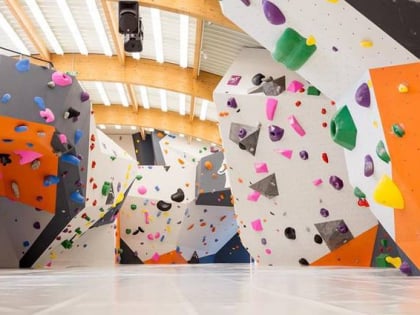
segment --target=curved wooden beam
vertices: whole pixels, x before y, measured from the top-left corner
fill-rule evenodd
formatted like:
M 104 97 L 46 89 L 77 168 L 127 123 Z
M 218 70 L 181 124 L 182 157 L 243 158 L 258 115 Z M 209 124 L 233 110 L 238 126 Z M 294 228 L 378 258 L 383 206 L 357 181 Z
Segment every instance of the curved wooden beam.
M 198 77 L 194 80 L 192 68 L 183 69 L 177 65 L 169 63 L 160 64 L 152 60 L 145 59 L 135 60 L 131 58 L 126 58 L 125 65 L 121 65 L 117 56 L 109 57 L 102 55 L 90 55 L 86 56 L 78 54 L 69 54 L 61 55 L 52 54 L 51 59 L 56 69 L 64 72 L 68 71 L 77 72 L 77 79 L 83 81 L 95 81 L 120 82 L 128 84 L 141 85 L 164 89 L 206 99 L 212 101 L 213 97 L 213 91 L 221 79 L 221 76 L 202 71 Z
M 102 124 L 107 125 L 130 125 L 139 126 L 143 128 L 152 128 L 160 130 L 164 129 L 177 134 L 181 133 L 187 136 L 198 138 L 221 145 L 221 140 L 217 123 L 209 121 L 203 121 L 196 119 L 191 121 L 188 116 L 182 116 L 175 112 L 163 112 L 158 109 L 147 109 L 139 108 L 138 112 L 134 112 L 129 108 L 124 107 L 120 105 L 112 105 L 106 107 L 102 105 L 93 105 L 93 109 L 95 116 L 96 125 Z

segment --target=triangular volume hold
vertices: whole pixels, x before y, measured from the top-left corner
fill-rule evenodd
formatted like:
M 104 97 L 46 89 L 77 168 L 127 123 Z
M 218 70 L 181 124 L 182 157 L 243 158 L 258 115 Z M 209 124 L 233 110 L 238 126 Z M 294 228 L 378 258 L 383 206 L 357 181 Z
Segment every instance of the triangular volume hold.
M 252 189 L 258 192 L 259 192 L 266 197 L 270 199 L 274 197 L 279 195 L 277 183 L 275 173 L 272 174 L 257 182 L 249 186 Z

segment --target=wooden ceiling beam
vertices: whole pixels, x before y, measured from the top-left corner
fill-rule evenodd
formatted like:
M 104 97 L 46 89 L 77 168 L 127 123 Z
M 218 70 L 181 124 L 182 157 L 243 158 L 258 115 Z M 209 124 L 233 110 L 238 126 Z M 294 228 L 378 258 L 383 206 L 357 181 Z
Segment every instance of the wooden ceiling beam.
M 102 105 L 93 105 L 93 110 L 95 114 L 95 120 L 97 125 L 101 124 L 108 125 L 132 125 L 139 126 L 142 128 L 153 128 L 159 130 L 163 129 L 175 133 L 202 139 L 217 144 L 221 145 L 221 140 L 217 123 L 209 121 L 203 121 L 196 119 L 190 121 L 188 116 L 182 116 L 175 112 L 163 112 L 158 109 L 147 109 L 139 108 L 138 112 L 134 113 L 128 108 L 118 105 L 111 105 L 109 108 Z
M 160 64 L 153 60 L 145 59 L 135 60 L 131 58 L 127 58 L 125 62 L 125 66 L 121 65 L 117 56 L 110 57 L 99 55 L 90 54 L 86 56 L 78 54 L 68 54 L 62 55 L 51 54 L 51 60 L 57 70 L 65 72 L 68 71 L 77 72 L 77 79 L 81 81 L 95 81 L 118 82 L 164 89 L 213 101 L 213 92 L 220 80 L 221 76 L 202 71 L 196 79 L 193 78 L 193 68 L 188 68 L 184 69 L 175 64 L 167 63 Z
M 123 38 L 119 35 L 118 26 L 117 13 L 112 2 L 104 0 L 101 0 L 102 5 L 105 15 L 108 26 L 111 32 L 113 42 L 115 48 L 117 52 L 118 59 L 121 65 L 125 65 L 125 51 L 123 45 Z
M 203 20 L 201 19 L 197 19 L 196 22 L 196 35 L 194 51 L 193 73 L 193 78 L 195 79 L 199 76 L 200 68 L 201 55 L 203 36 Z
M 31 20 L 25 12 L 22 6 L 19 1 L 13 0 L 5 0 L 6 3 L 10 11 L 13 15 L 19 24 L 22 29 L 26 34 L 43 59 L 50 61 L 50 53 L 45 43 L 41 38 L 35 31 L 35 27 L 31 22 Z
M 137 112 L 138 110 L 138 102 L 135 90 L 134 91 L 134 86 L 131 84 L 126 84 L 127 89 L 130 103 L 132 107 L 133 111 Z

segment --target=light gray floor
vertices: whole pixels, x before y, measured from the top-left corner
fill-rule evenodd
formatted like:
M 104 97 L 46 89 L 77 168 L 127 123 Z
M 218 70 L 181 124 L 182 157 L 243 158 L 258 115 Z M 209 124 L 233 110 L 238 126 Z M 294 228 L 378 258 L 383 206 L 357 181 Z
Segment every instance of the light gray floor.
M 299 315 L 372 314 L 388 315 L 393 314 L 420 314 L 420 278 L 407 278 L 394 269 L 341 269 L 257 267 L 251 265 L 220 264 L 216 265 L 172 265 L 152 266 L 134 265 L 110 267 L 53 269 L 49 270 L 0 270 L 0 314 L 70 314 L 74 315 L 91 314 L 126 314 L 169 315 L 178 314 L 187 315 L 253 314 L 257 315 L 272 314 Z

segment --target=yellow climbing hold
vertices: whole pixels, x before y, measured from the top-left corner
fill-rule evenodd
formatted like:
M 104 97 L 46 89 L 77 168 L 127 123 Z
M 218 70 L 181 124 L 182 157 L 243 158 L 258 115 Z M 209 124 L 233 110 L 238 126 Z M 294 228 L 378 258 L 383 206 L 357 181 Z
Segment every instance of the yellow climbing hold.
M 408 91 L 408 85 L 403 83 L 401 83 L 400 85 L 399 83 L 398 90 L 401 93 L 407 93 Z
M 373 121 L 373 126 L 374 128 L 378 128 L 378 123 L 375 119 L 375 121 Z
M 58 256 L 54 253 L 56 252 L 50 252 L 50 259 L 56 259 L 57 257 Z
M 367 83 L 368 87 L 371 88 L 373 87 L 372 81 L 370 80 L 368 80 Z
M 375 201 L 379 204 L 390 207 L 396 209 L 404 209 L 404 200 L 402 195 L 399 189 L 393 181 L 393 180 L 386 175 L 383 175 L 379 181 L 373 193 L 373 197 Z
M 387 256 L 385 259 L 387 263 L 391 264 L 392 265 L 396 268 L 399 269 L 402 263 L 402 261 L 400 257 L 395 257 Z
M 316 45 L 316 40 L 314 36 L 312 35 L 310 35 L 306 40 L 306 44 L 307 46 L 311 46 Z
M 336 3 L 339 1 L 337 0 L 327 0 L 328 2 L 332 3 Z
M 362 40 L 360 43 L 361 47 L 368 48 L 372 47 L 373 46 L 373 42 L 369 40 Z
M 121 192 L 118 194 L 113 206 L 115 206 L 122 202 L 124 199 L 124 193 Z

